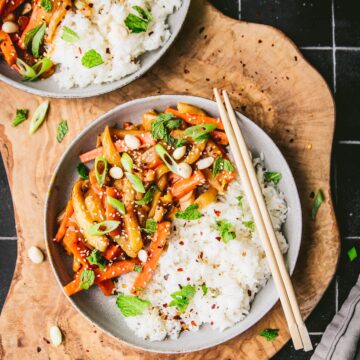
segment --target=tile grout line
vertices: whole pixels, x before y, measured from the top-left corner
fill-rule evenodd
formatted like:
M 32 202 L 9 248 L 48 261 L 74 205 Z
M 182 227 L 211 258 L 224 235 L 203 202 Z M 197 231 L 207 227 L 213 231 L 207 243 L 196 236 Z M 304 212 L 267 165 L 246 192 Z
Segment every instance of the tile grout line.
M 344 239 L 347 240 L 360 240 L 360 236 L 345 236 Z
M 6 237 L 0 236 L 0 241 L 5 240 L 3 241 L 10 240 L 17 240 L 17 239 L 16 235 L 15 237 Z
M 340 145 L 360 145 L 360 140 L 339 140 L 337 143 Z
M 335 281 L 335 307 L 336 313 L 338 312 L 339 308 L 339 295 L 338 280 L 338 276 L 336 276 Z
M 241 9 L 242 7 L 241 4 L 242 6 L 241 1 L 243 0 L 238 0 L 238 17 L 241 21 Z
M 360 51 L 360 47 L 351 47 L 341 46 L 337 47 L 335 44 L 334 48 L 333 46 L 300 46 L 300 49 L 303 50 L 323 50 L 323 51 L 335 49 L 337 51 Z
M 325 333 L 323 332 L 309 332 L 309 335 L 322 335 Z
M 332 47 L 333 67 L 333 86 L 334 94 L 336 94 L 336 51 L 335 32 L 335 17 L 334 0 L 332 0 L 331 4 L 332 20 Z
M 335 196 L 335 206 L 337 206 L 338 202 L 338 189 L 337 184 L 338 186 L 337 181 L 337 169 L 336 154 L 333 156 L 334 164 L 334 180 Z
M 332 50 L 332 46 L 300 46 L 300 49 L 303 50 Z

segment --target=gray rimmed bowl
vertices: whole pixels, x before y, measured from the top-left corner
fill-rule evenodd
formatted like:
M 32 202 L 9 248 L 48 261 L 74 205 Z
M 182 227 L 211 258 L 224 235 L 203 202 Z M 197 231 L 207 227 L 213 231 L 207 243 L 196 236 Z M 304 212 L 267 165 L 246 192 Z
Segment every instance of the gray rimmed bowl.
M 81 132 L 73 141 L 61 158 L 55 170 L 48 193 L 45 209 L 45 236 L 48 255 L 54 273 L 61 287 L 72 280 L 72 271 L 68 256 L 64 252 L 61 246 L 52 241 L 56 232 L 56 218 L 58 214 L 65 206 L 71 191 L 72 184 L 78 178 L 76 167 L 79 161 L 78 155 L 94 147 L 97 135 L 101 133 L 105 125 L 113 126 L 126 121 L 139 122 L 142 114 L 149 109 L 163 110 L 169 106 L 175 106 L 177 102 L 182 101 L 198 106 L 213 116 L 218 116 L 217 104 L 210 100 L 198 97 L 177 95 L 163 95 L 135 100 L 121 105 L 100 117 Z M 137 337 L 127 326 L 115 304 L 115 296 L 108 298 L 104 296 L 98 288 L 92 288 L 88 291 L 80 293 L 68 299 L 77 310 L 93 323 L 112 336 L 132 346 L 148 351 L 164 353 L 179 353 L 196 351 L 214 346 L 224 342 L 242 333 L 262 318 L 273 306 L 279 298 L 272 278 L 267 284 L 256 296 L 252 304 L 250 314 L 242 321 L 223 332 L 214 331 L 208 326 L 203 326 L 199 332 L 185 332 L 176 340 L 167 339 L 161 342 L 152 342 L 143 340 Z M 300 248 L 302 227 L 302 217 L 299 196 L 292 174 L 286 161 L 278 148 L 263 130 L 242 114 L 236 113 L 249 148 L 255 156 L 261 152 L 265 154 L 266 168 L 282 172 L 282 179 L 279 186 L 284 193 L 289 208 L 287 220 L 283 227 L 283 231 L 289 243 L 289 250 L 286 256 L 286 262 L 290 272 L 294 270 Z
M 189 9 L 191 0 L 182 0 L 181 7 L 174 13 L 168 17 L 168 22 L 171 32 L 171 36 L 163 46 L 156 50 L 148 52 L 139 57 L 141 63 L 141 67 L 137 71 L 118 80 L 109 83 L 93 85 L 83 88 L 78 87 L 69 89 L 60 88 L 53 77 L 35 82 L 23 82 L 17 72 L 11 69 L 4 61 L 0 59 L 0 80 L 16 88 L 36 95 L 53 98 L 83 98 L 101 95 L 118 89 L 130 83 L 140 77 L 152 67 L 165 53 L 174 41 L 181 29 Z

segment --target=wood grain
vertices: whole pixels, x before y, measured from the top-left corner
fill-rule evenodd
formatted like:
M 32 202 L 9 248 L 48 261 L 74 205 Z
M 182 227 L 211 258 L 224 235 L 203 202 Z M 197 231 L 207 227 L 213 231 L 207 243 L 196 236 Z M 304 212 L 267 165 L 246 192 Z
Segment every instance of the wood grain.
M 332 204 L 329 184 L 331 147 L 334 129 L 334 104 L 329 90 L 323 79 L 303 58 L 294 44 L 279 31 L 271 27 L 232 20 L 221 14 L 203 0 L 194 0 L 185 27 L 176 42 L 160 62 L 142 78 L 119 90 L 103 96 L 82 100 L 52 100 L 49 118 L 34 136 L 29 136 L 26 122 L 15 129 L 9 125 L 17 108 L 35 109 L 42 99 L 1 84 L 0 131 L 1 151 L 6 167 L 14 203 L 18 237 L 18 258 L 12 285 L 0 318 L 0 358 L 7 359 L 160 359 L 267 359 L 276 353 L 289 339 L 283 314 L 278 304 L 260 322 L 240 336 L 222 345 L 192 354 L 172 356 L 144 353 L 129 347 L 110 337 L 93 326 L 72 308 L 58 287 L 48 262 L 39 266 L 31 263 L 26 256 L 27 249 L 34 244 L 44 249 L 43 228 L 43 209 L 46 190 L 53 170 L 61 154 L 80 130 L 99 115 L 125 101 L 154 94 L 191 94 L 210 98 L 214 86 L 227 89 L 234 105 L 264 128 L 281 149 L 294 174 L 301 197 L 304 220 L 304 233 L 301 253 L 293 280 L 303 315 L 307 316 L 319 301 L 334 274 L 340 250 L 339 234 Z M 311 202 L 310 193 L 321 188 L 326 198 L 315 222 L 310 219 Z M 57 322 L 65 334 L 65 342 L 58 349 L 48 344 L 49 328 Z M 55 128 L 61 117 L 68 120 L 70 132 L 60 145 L 55 141 Z M 280 336 L 273 342 L 267 342 L 256 334 L 266 327 L 280 328 Z

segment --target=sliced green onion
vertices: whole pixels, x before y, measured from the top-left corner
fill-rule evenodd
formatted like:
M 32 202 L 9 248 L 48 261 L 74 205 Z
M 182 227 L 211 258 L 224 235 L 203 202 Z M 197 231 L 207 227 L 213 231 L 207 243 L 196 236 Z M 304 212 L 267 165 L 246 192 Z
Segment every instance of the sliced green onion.
M 36 76 L 36 78 L 38 78 L 44 73 L 50 69 L 53 65 L 53 64 L 50 58 L 46 57 L 44 57 L 38 61 L 33 67 L 37 73 Z M 34 80 L 33 78 L 32 80 Z
M 127 172 L 131 173 L 133 168 L 133 161 L 129 154 L 125 152 L 122 155 L 121 159 L 121 163 L 123 167 Z
M 33 115 L 30 123 L 29 130 L 30 135 L 35 133 L 40 126 L 44 121 L 45 120 L 49 105 L 49 101 L 45 101 L 36 109 Z
M 111 232 L 117 228 L 120 224 L 120 221 L 111 220 L 107 220 L 102 222 L 91 225 L 88 229 L 88 233 L 93 236 L 101 236 Z
M 324 197 L 322 191 L 320 190 L 319 189 L 315 197 L 313 205 L 311 214 L 312 220 L 315 220 L 318 210 L 323 202 L 324 201 Z
M 144 193 L 146 192 L 143 184 L 141 180 L 137 175 L 129 173 L 130 172 L 125 172 L 125 174 L 127 178 L 131 183 L 133 187 L 137 192 Z
M 176 162 L 165 149 L 162 145 L 158 144 L 155 146 L 155 150 L 162 160 L 170 170 L 171 171 L 174 173 L 179 175 L 178 166 L 178 165 Z
M 107 196 L 107 200 L 108 204 L 119 212 L 124 215 L 126 212 L 125 205 L 120 201 L 110 196 Z
M 46 24 L 44 23 L 43 22 L 34 36 L 32 40 L 31 50 L 33 55 L 38 58 L 39 56 L 39 52 L 41 44 L 42 44 L 46 29 Z
M 108 165 L 108 163 L 105 157 L 103 156 L 97 156 L 95 160 L 95 167 L 94 167 L 97 183 L 102 186 L 103 185 L 105 184 L 106 177 Z M 101 167 L 99 172 L 99 165 L 102 165 L 102 170 Z
M 23 77 L 22 78 L 23 81 L 33 81 L 40 77 L 41 75 L 50 69 L 53 65 L 52 61 L 47 57 L 44 57 L 40 60 L 34 65 L 32 67 L 19 58 L 18 58 L 16 63 L 19 68 L 20 73 Z
M 22 80 L 26 80 L 31 79 L 36 77 L 36 73 L 34 69 L 22 60 L 19 58 L 17 58 L 16 63 L 19 69 L 20 73 L 23 77 Z
M 217 124 L 200 124 L 198 125 L 192 126 L 186 129 L 184 132 L 185 135 L 192 138 L 195 142 L 202 142 L 208 140 L 209 134 L 209 133 L 217 128 Z

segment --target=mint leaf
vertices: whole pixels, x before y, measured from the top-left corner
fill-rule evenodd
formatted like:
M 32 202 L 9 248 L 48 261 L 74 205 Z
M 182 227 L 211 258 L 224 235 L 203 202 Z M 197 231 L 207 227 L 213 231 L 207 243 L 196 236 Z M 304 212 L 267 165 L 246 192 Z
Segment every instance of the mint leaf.
M 196 204 L 191 204 L 193 205 L 189 205 L 184 211 L 176 212 L 175 214 L 176 218 L 187 220 L 196 220 L 201 218 L 202 216 L 202 214 L 196 209 L 198 209 L 198 205 Z
M 116 304 L 117 306 L 125 317 L 131 317 L 139 315 L 141 315 L 146 308 L 152 304 L 149 301 L 138 298 L 140 297 L 134 296 L 121 294 L 117 297 Z
M 278 172 L 272 172 L 268 171 L 270 172 L 265 172 L 264 175 L 265 180 L 269 182 L 273 182 L 276 186 L 279 183 L 282 178 L 282 174 Z
M 347 253 L 349 258 L 351 262 L 355 260 L 358 256 L 356 248 L 353 246 Z
M 280 329 L 264 329 L 258 334 L 263 337 L 268 341 L 272 341 L 278 336 L 279 330 Z
M 51 0 L 41 0 L 41 6 L 46 10 L 44 11 L 50 12 L 52 11 L 52 7 Z
M 141 273 L 143 269 L 141 265 L 135 264 L 133 270 L 133 271 Z
M 127 28 L 133 33 L 139 33 L 147 31 L 148 25 L 152 19 L 152 16 L 150 12 L 145 9 L 144 9 L 139 6 L 133 6 L 133 9 L 140 15 L 138 16 L 134 14 L 130 13 L 129 13 L 124 22 Z
M 57 138 L 58 143 L 61 143 L 65 136 L 68 132 L 68 128 L 67 121 L 65 120 L 61 120 L 57 127 L 56 136 L 56 140 Z
M 155 191 L 160 191 L 160 190 L 157 185 L 152 185 L 149 189 L 145 194 L 143 198 L 134 202 L 138 205 L 144 205 L 148 204 L 152 201 Z
M 86 51 L 83 56 L 81 60 L 82 65 L 87 68 L 92 68 L 100 65 L 103 64 L 103 60 L 101 56 L 96 50 L 92 49 L 91 49 L 87 51 Z
M 216 175 L 224 170 L 224 171 L 231 172 L 235 170 L 235 168 L 233 164 L 227 159 L 225 159 L 222 157 L 218 157 L 215 161 L 213 167 L 213 176 L 215 177 Z
M 186 310 L 192 298 L 194 297 L 196 290 L 195 286 L 187 285 L 186 285 L 179 291 L 172 293 L 171 296 L 174 299 L 169 303 L 169 307 L 176 306 L 178 310 L 183 314 Z
M 144 231 L 149 234 L 154 234 L 156 232 L 157 228 L 157 222 L 153 219 L 147 219 L 146 222 L 145 228 L 143 228 L 143 232 Z
M 250 230 L 252 232 L 256 231 L 255 230 L 255 225 L 253 221 L 245 221 L 244 224 L 244 226 Z
M 216 228 L 218 231 L 222 240 L 226 243 L 227 243 L 231 240 L 235 239 L 236 235 L 234 231 L 231 231 L 233 227 L 231 223 L 229 221 L 225 220 L 217 220 L 215 226 L 216 224 Z
M 320 207 L 324 200 L 324 198 L 323 194 L 321 190 L 318 190 L 318 191 L 315 197 L 311 213 L 312 220 L 315 220 L 317 213 Z
M 71 43 L 79 41 L 80 39 L 79 35 L 74 31 L 68 27 L 67 26 L 63 26 L 63 32 L 61 36 L 61 40 L 62 39 L 67 42 Z
M 243 196 L 238 196 L 236 199 L 238 200 L 238 205 L 241 206 L 239 207 L 243 209 Z
M 201 288 L 204 296 L 207 294 L 208 290 L 207 286 L 204 284 L 200 286 L 202 287 Z
M 77 171 L 81 179 L 86 180 L 89 178 L 89 170 L 84 163 L 80 162 L 77 167 Z
M 16 115 L 12 122 L 11 126 L 15 127 L 22 123 L 23 122 L 28 118 L 29 110 L 25 109 L 17 109 L 16 111 Z
M 156 140 L 163 140 L 168 144 L 174 147 L 178 147 L 182 144 L 184 140 L 180 139 L 180 140 L 173 138 L 170 134 L 170 130 L 178 128 L 182 124 L 182 120 L 176 118 L 170 113 L 162 113 L 156 117 L 155 121 L 151 122 L 151 129 L 152 137 Z
M 93 270 L 90 270 L 86 269 L 82 271 L 80 277 L 80 282 L 79 287 L 86 290 L 90 288 L 93 284 L 95 279 L 95 274 Z
M 107 264 L 107 260 L 103 257 L 101 252 L 98 250 L 96 249 L 95 248 L 87 258 L 88 262 L 92 265 L 96 265 L 100 268 L 98 269 L 104 270 Z

